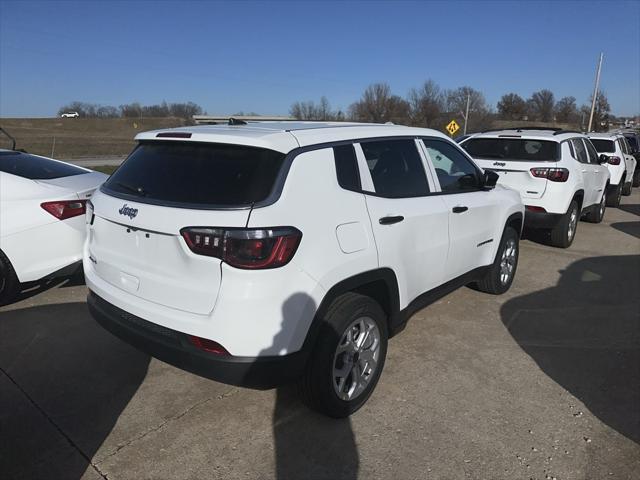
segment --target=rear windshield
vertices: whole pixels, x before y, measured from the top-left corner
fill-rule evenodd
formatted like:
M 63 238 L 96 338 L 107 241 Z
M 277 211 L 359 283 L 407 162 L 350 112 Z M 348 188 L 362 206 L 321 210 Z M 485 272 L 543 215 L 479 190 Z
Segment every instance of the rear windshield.
M 557 161 L 560 157 L 560 145 L 556 142 L 540 140 L 515 138 L 479 138 L 469 140 L 461 145 L 472 157 L 476 158 L 499 159 L 522 161 Z
M 597 139 L 591 138 L 591 142 L 599 153 L 615 153 L 615 146 L 614 141 L 610 140 L 602 139 Z
M 87 171 L 72 165 L 33 155 L 11 151 L 0 152 L 0 171 L 33 180 L 41 180 L 54 179 L 88 173 Z
M 141 143 L 107 181 L 102 190 L 121 196 L 136 197 L 136 201 L 178 206 L 210 207 L 221 206 L 248 206 L 255 202 L 262 201 L 269 195 L 285 156 L 281 153 L 261 148 L 222 144 L 187 142 L 168 142 L 155 141 Z

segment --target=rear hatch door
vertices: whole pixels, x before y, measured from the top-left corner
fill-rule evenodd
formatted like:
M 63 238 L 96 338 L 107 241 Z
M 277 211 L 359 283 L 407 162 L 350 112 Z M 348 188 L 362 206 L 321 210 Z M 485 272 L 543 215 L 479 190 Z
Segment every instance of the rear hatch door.
M 537 168 L 554 168 L 560 157 L 560 143 L 553 141 L 523 138 L 501 137 L 494 138 L 478 137 L 469 140 L 462 145 L 482 169 L 495 171 L 499 176 L 498 183 L 516 190 L 520 193 L 522 198 L 536 199 L 542 197 L 547 187 L 547 179 L 534 176 L 530 170 Z
M 142 299 L 172 308 L 199 314 L 207 314 L 213 309 L 221 283 L 221 259 L 192 253 L 179 231 L 186 227 L 242 228 L 247 226 L 252 203 L 268 197 L 285 154 L 264 149 L 242 146 L 188 142 L 156 142 L 142 143 L 92 198 L 93 222 L 89 229 L 88 248 L 94 270 L 99 277 L 116 287 Z

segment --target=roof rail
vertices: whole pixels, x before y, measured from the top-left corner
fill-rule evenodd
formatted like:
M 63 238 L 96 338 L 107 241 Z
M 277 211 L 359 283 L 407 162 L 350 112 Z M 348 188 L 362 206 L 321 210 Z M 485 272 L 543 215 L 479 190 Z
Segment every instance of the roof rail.
M 5 130 L 1 127 L 0 128 L 0 132 L 7 136 L 12 142 L 12 146 L 11 150 L 16 150 L 16 141 L 14 137 L 12 136 Z
M 520 131 L 535 130 L 548 131 L 552 131 L 557 132 L 563 130 L 560 128 L 549 127 L 539 126 L 527 126 L 523 127 L 514 127 L 513 130 Z
M 243 120 L 233 118 L 232 116 L 228 121 L 228 125 L 232 126 L 237 125 L 247 125 L 247 122 Z
M 555 131 L 554 130 L 553 136 L 562 134 L 571 133 L 583 134 L 583 132 L 575 130 L 569 130 L 559 129 Z

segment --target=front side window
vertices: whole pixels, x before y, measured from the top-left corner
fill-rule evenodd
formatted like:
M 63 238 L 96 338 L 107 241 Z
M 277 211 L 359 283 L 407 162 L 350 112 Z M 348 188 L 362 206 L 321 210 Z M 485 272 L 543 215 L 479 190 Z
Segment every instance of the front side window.
M 141 143 L 103 186 L 106 193 L 124 197 L 135 197 L 136 201 L 173 206 L 207 207 L 218 206 L 243 207 L 266 199 L 273 188 L 285 154 L 261 148 L 226 144 L 168 141 L 150 141 Z
M 590 163 L 594 164 L 598 164 L 598 155 L 596 150 L 592 144 L 590 140 L 585 139 L 584 142 L 586 146 L 589 160 Z
M 429 193 L 429 189 L 425 171 L 414 140 L 408 139 L 390 140 L 363 142 L 361 146 L 372 178 L 376 193 L 384 197 L 395 198 L 423 196 Z
M 572 138 L 571 141 L 573 145 L 576 157 L 576 161 L 577 160 L 582 163 L 589 163 L 586 149 L 583 142 L 581 138 Z
M 439 140 L 424 139 L 423 142 L 436 172 L 441 188 L 443 192 L 460 192 L 479 189 L 480 185 L 479 172 L 470 160 L 454 146 L 447 142 Z

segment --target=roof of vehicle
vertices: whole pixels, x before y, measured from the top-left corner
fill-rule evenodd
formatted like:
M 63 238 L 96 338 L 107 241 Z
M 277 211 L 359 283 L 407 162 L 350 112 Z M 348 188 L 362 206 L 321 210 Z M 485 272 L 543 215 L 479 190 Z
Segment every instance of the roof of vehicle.
M 313 122 L 283 121 L 281 122 L 248 122 L 238 125 L 204 125 L 157 130 L 139 133 L 134 139 L 139 140 L 171 140 L 237 144 L 265 148 L 286 153 L 296 148 L 330 142 L 371 138 L 385 136 L 433 136 L 448 139 L 443 133 L 430 129 L 410 127 L 400 125 L 367 123 L 343 122 Z
M 497 138 L 501 137 L 510 138 L 521 138 L 543 140 L 559 142 L 578 136 L 585 136 L 582 132 L 548 128 L 550 129 L 540 128 L 540 129 L 528 127 L 526 128 L 520 128 L 502 129 L 490 130 L 476 134 L 473 138 Z
M 596 138 L 609 139 L 616 138 L 624 135 L 621 134 L 623 133 L 617 132 L 593 132 L 586 134 L 591 138 Z

